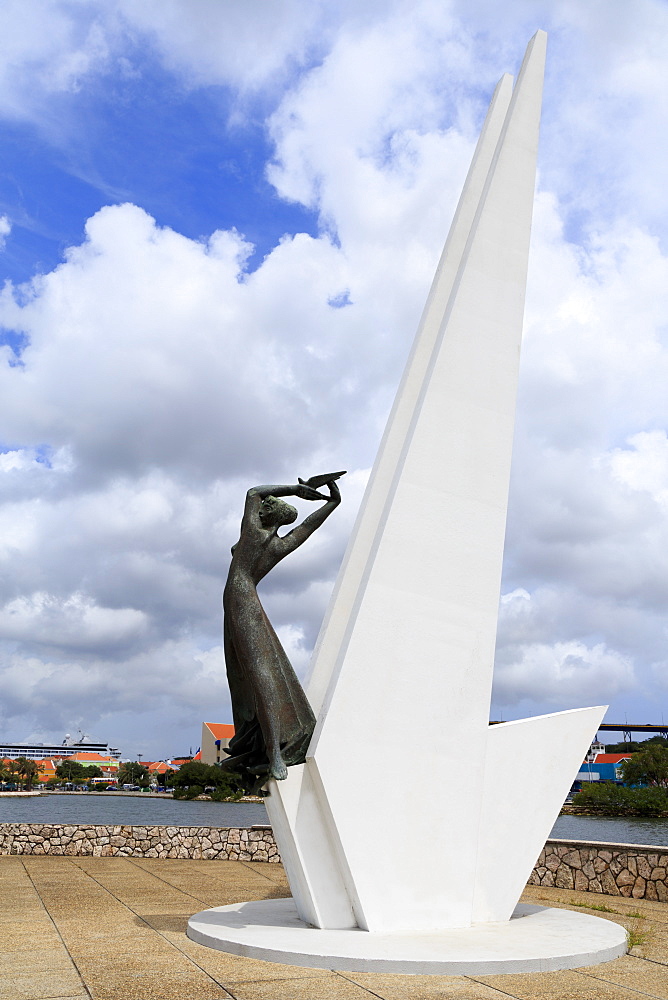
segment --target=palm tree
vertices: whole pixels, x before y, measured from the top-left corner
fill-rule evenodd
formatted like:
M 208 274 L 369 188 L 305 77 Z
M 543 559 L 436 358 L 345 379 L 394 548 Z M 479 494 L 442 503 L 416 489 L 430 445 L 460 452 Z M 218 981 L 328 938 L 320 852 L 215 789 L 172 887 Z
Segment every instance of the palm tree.
M 132 762 L 126 762 L 122 763 L 119 769 L 117 781 L 119 789 L 124 784 L 137 784 L 141 781 L 145 781 L 149 777 L 149 773 L 146 767 L 137 761 Z
M 11 773 L 7 765 L 9 762 L 1 758 L 0 763 L 0 784 L 4 785 L 6 783 L 10 780 Z
M 42 766 L 35 761 L 22 757 L 18 757 L 15 762 L 17 766 L 16 771 L 23 779 L 25 790 L 29 791 L 32 790 L 33 784 L 38 775 L 43 770 Z
M 34 783 L 38 780 L 38 776 L 43 772 L 43 766 L 35 760 L 27 760 L 22 772 L 26 780 L 26 790 L 32 790 Z

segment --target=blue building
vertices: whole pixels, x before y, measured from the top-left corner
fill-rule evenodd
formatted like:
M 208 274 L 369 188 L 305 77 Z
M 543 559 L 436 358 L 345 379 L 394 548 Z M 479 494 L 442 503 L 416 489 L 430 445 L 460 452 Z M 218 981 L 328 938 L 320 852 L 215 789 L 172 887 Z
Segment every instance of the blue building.
M 589 754 L 575 780 L 583 783 L 593 781 L 614 781 L 621 782 L 620 769 L 623 762 L 632 758 L 632 753 L 622 753 L 608 754 L 598 752 L 594 754 Z

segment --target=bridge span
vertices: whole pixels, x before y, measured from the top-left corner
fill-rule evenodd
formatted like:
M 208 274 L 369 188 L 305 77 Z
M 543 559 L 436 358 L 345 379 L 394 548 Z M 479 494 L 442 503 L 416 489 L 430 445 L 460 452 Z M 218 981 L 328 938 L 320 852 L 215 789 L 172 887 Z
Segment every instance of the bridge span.
M 659 733 L 664 735 L 668 735 L 668 724 L 639 724 L 624 722 L 626 723 L 602 723 L 599 727 L 598 732 L 619 732 L 623 734 L 622 742 L 631 742 L 633 733 Z M 489 725 L 494 725 L 499 724 L 502 720 L 491 720 Z

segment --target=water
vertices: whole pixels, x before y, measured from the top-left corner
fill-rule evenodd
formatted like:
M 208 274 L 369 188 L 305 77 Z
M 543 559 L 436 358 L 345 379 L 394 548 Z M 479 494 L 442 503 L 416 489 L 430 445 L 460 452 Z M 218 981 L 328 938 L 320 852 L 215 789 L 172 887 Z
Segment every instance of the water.
M 126 796 L 107 793 L 102 795 L 82 793 L 77 795 L 48 794 L 29 798 L 0 798 L 0 823 L 23 823 L 66 824 L 171 826 L 244 827 L 268 822 L 265 807 L 260 803 L 219 803 L 208 801 L 192 801 L 146 796 Z
M 623 817 L 605 817 L 562 815 L 557 819 L 551 834 L 552 838 L 655 846 L 668 847 L 668 819 Z
M 103 795 L 47 795 L 31 798 L 0 798 L 0 823 L 111 824 L 175 826 L 249 826 L 268 822 L 265 806 L 259 803 L 224 803 L 178 800 L 146 796 L 122 796 L 107 792 Z M 668 819 L 597 817 L 563 815 L 557 819 L 551 834 L 553 838 L 616 843 L 643 844 L 668 847 Z

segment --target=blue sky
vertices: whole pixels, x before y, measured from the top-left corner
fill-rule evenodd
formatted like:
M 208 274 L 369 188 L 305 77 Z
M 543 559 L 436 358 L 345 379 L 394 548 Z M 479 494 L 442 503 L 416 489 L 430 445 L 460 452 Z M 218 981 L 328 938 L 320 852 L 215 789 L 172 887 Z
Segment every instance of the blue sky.
M 539 26 L 549 30 L 549 47 L 498 650 L 493 715 L 510 718 L 607 701 L 616 717 L 659 718 L 668 692 L 665 609 L 668 599 L 668 420 L 666 115 L 668 7 L 658 0 L 540 0 L 497 5 L 485 0 L 432 0 L 330 4 L 285 0 L 239 4 L 210 0 L 45 0 L 38 20 L 17 0 L 2 6 L 0 222 L 1 440 L 0 467 L 0 725 L 7 739 L 56 738 L 78 727 L 149 758 L 182 752 L 198 742 L 200 722 L 230 719 L 220 642 L 220 593 L 246 487 L 331 467 L 350 469 L 338 517 L 266 585 L 266 605 L 298 670 L 303 674 L 493 86 L 503 71 L 516 71 L 527 40 Z
M 85 222 L 101 205 L 131 202 L 145 208 L 161 226 L 169 226 L 195 240 L 217 229 L 237 228 L 255 246 L 250 268 L 272 249 L 285 232 L 317 232 L 317 213 L 277 199 L 265 176 L 265 166 L 273 149 L 263 121 L 272 108 L 267 98 L 249 98 L 244 116 L 231 123 L 235 96 L 228 87 L 201 87 L 191 91 L 138 46 L 131 53 L 133 69 L 129 77 L 112 68 L 78 92 L 59 94 L 50 113 L 57 122 L 5 122 L 0 195 L 0 211 L 13 220 L 12 239 L 3 256 L 3 275 L 18 283 L 58 266 L 67 247 L 82 241 Z

